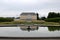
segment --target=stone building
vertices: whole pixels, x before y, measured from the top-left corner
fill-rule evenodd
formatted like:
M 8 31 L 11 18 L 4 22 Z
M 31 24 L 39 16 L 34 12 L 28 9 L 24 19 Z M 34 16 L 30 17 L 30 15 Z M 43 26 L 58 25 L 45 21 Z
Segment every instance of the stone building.
M 20 19 L 21 20 L 37 20 L 37 14 L 33 12 L 23 12 L 22 14 L 21 12 Z

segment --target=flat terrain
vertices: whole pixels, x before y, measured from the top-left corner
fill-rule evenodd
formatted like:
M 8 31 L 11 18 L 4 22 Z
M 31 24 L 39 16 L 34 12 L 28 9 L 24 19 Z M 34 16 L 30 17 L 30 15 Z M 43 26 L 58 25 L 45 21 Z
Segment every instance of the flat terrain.
M 21 21 L 23 22 L 20 21 L 16 21 L 18 22 L 0 22 L 0 27 L 7 26 L 12 26 L 23 25 L 34 25 L 45 26 L 60 26 L 60 23 L 56 22 L 49 22 L 41 21 L 37 21 L 27 22 Z
M 60 40 L 60 39 L 0 39 L 1 40 Z
M 0 37 L 0 40 L 60 40 L 60 37 Z

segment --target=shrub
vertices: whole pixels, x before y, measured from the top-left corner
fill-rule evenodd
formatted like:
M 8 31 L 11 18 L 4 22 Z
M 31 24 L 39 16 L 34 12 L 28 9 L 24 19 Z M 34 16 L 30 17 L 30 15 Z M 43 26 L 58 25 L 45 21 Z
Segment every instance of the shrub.
M 14 20 L 14 18 L 6 18 L 0 17 L 0 22 L 10 22 Z
M 45 19 L 45 21 L 50 22 L 60 22 L 60 18 L 49 18 Z

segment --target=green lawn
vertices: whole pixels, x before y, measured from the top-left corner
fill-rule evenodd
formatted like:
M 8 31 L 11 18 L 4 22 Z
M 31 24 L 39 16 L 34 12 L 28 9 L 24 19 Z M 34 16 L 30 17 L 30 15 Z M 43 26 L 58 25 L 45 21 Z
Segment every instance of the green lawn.
M 1 25 L 6 24 L 39 24 L 47 26 L 49 25 L 52 26 L 60 26 L 60 23 L 54 22 L 41 22 L 43 21 L 39 22 L 35 22 L 31 21 L 33 22 L 0 22 L 0 25 L 3 24 Z

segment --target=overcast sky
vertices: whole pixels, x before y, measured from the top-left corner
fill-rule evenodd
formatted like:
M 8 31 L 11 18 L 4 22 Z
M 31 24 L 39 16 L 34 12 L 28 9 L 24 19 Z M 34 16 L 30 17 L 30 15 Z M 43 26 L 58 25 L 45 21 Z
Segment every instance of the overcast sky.
M 60 0 L 0 0 L 0 17 L 16 17 L 20 15 L 22 11 L 23 12 L 31 12 L 29 11 L 34 12 L 38 12 L 40 17 L 43 16 L 47 16 L 49 12 L 60 12 Z

